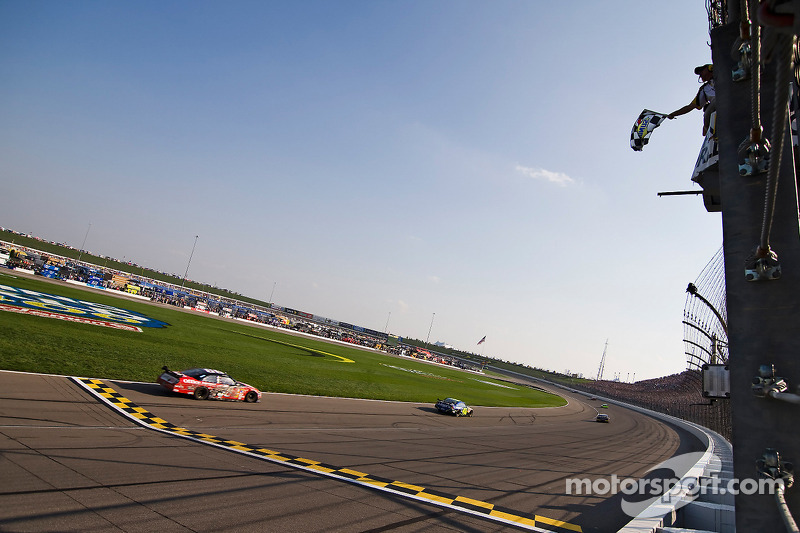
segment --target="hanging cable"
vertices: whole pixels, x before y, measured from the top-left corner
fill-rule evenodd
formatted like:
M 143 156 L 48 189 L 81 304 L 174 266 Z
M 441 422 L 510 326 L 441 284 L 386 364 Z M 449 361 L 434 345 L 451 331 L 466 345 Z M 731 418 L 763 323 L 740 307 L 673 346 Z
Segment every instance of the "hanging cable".
M 750 0 L 751 4 L 747 18 L 741 23 L 740 38 L 743 42 L 740 52 L 743 56 L 742 65 L 749 64 L 751 87 L 751 128 L 749 137 L 742 141 L 739 147 L 739 155 L 745 162 L 739 166 L 740 175 L 744 176 L 758 174 L 764 172 L 767 168 L 771 149 L 769 141 L 764 137 L 761 119 L 761 28 L 757 20 L 750 20 L 750 13 L 755 13 L 758 7 L 758 0 Z M 745 74 L 739 73 L 740 78 Z M 744 56 L 749 53 L 749 58 Z
M 751 19 L 757 13 L 758 24 L 766 26 L 763 37 L 759 39 L 761 49 L 759 54 L 754 56 L 754 62 L 763 63 L 774 60 L 775 64 L 775 89 L 773 105 L 773 118 L 771 135 L 774 145 L 771 150 L 765 190 L 764 211 L 759 242 L 753 254 L 745 259 L 745 279 L 749 281 L 774 280 L 781 277 L 781 267 L 777 255 L 770 247 L 770 239 L 777 198 L 777 189 L 779 181 L 789 107 L 790 85 L 793 73 L 792 61 L 796 38 L 792 31 L 794 16 L 774 12 L 774 2 L 751 0 Z M 751 131 L 751 136 L 758 134 L 755 126 Z M 745 175 L 742 164 L 739 172 Z M 753 99 L 761 91 L 754 91 Z M 761 32 L 754 30 L 753 34 Z
M 751 55 L 750 30 L 750 18 L 748 12 L 748 0 L 740 0 L 740 9 L 741 13 L 740 22 L 740 31 L 731 48 L 731 57 L 736 63 L 735 67 L 732 71 L 732 80 L 736 82 L 745 80 L 750 74 Z
M 751 135 L 751 141 L 753 141 L 754 132 L 758 132 L 759 138 L 763 130 L 760 115 L 761 108 L 760 89 L 761 91 L 760 82 L 761 62 L 760 57 L 761 49 L 760 45 L 761 29 L 759 24 L 756 22 L 750 24 L 751 46 L 751 71 L 751 89 L 752 93 L 751 100 L 751 116 L 752 120 Z M 752 0 L 754 8 L 759 0 Z
M 789 97 L 790 85 L 792 77 L 792 56 L 795 39 L 794 35 L 780 34 L 776 43 L 775 56 L 777 65 L 772 136 L 775 143 L 774 150 L 774 160 L 769 167 L 765 199 L 765 207 L 759 248 L 756 255 L 762 254 L 765 258 L 770 251 L 770 236 L 774 216 L 781 159 L 784 145 L 785 130 L 788 119 Z
M 786 502 L 784 495 L 785 490 L 792 487 L 794 479 L 793 472 L 793 465 L 782 460 L 780 452 L 772 448 L 767 448 L 761 457 L 756 462 L 756 468 L 760 477 L 764 479 L 769 479 L 774 481 L 775 493 L 778 509 L 786 529 L 787 533 L 800 533 L 797 525 Z
M 797 525 L 786 502 L 784 494 L 785 492 L 785 485 L 780 485 L 776 490 L 775 495 L 779 510 L 785 526 L 788 533 L 800 533 L 800 530 Z

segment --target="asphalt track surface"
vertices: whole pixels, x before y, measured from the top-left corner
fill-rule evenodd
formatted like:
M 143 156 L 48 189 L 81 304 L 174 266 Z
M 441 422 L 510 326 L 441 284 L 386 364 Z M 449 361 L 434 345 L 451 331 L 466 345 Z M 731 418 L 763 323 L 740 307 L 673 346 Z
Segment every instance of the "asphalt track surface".
M 280 457 L 318 462 L 340 472 L 360 472 L 372 478 L 423 488 L 427 493 L 475 501 L 526 518 L 526 529 L 423 501 L 326 476 L 279 461 L 269 461 L 142 426 L 100 400 L 71 378 L 0 371 L 0 524 L 0 532 L 109 531 L 142 532 L 184 531 L 333 532 L 471 532 L 552 531 L 615 532 L 630 519 L 620 509 L 621 496 L 567 495 L 566 478 L 640 477 L 651 467 L 676 454 L 700 449 L 699 441 L 684 431 L 613 404 L 608 411 L 586 396 L 553 390 L 570 401 L 566 407 L 536 409 L 475 407 L 475 417 L 459 418 L 441 415 L 429 404 L 265 394 L 258 404 L 197 400 L 169 393 L 156 384 L 101 381 L 145 412 L 191 432 L 273 451 Z M 613 421 L 606 425 L 593 421 L 598 411 L 607 412 Z
M 104 531 L 431 532 L 522 531 L 518 527 L 325 476 L 146 428 L 124 417 L 67 377 L 0 372 L 0 531 Z M 537 409 L 476 407 L 474 418 L 442 416 L 427 404 L 267 394 L 256 404 L 197 400 L 168 393 L 156 384 L 102 381 L 148 413 L 189 430 L 335 466 L 422 487 L 436 494 L 456 495 L 499 506 L 536 520 L 536 527 L 551 531 L 615 532 L 629 520 L 620 510 L 620 496 L 567 495 L 565 478 L 636 477 L 672 455 L 698 448 L 695 439 L 654 419 L 611 404 L 611 424 L 593 422 L 600 403 L 578 394 L 569 395 L 566 407 Z

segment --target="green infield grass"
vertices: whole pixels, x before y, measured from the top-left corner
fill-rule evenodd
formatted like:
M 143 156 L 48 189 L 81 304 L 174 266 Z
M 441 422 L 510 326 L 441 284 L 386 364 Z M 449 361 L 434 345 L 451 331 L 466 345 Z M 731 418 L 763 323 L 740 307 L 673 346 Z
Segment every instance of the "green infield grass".
M 166 328 L 143 328 L 141 333 L 0 310 L 0 369 L 110 379 L 154 382 L 164 365 L 176 370 L 198 367 L 219 369 L 264 391 L 327 396 L 423 402 L 435 402 L 437 398 L 456 397 L 471 405 L 488 406 L 551 407 L 566 404 L 563 398 L 521 385 L 463 371 L 281 332 L 276 330 L 114 296 L 111 292 L 88 291 L 62 282 L 53 283 L 14 275 L 13 270 L 0 272 L 0 285 L 93 302 L 132 311 L 169 324 Z

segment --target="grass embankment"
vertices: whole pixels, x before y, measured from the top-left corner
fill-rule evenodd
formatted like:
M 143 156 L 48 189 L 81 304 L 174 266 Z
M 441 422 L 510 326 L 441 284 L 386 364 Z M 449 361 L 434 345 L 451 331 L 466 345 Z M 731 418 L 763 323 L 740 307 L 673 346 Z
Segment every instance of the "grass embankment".
M 329 396 L 424 402 L 431 402 L 446 396 L 458 397 L 473 405 L 539 407 L 559 406 L 565 403 L 562 398 L 526 387 L 507 383 L 487 377 L 309 338 L 293 336 L 278 331 L 120 298 L 104 293 L 89 292 L 69 285 L 18 277 L 0 273 L 0 284 L 123 308 L 168 323 L 164 329 L 143 328 L 141 333 L 0 311 L 0 369 L 153 382 L 164 364 L 176 370 L 194 367 L 217 368 L 264 391 Z

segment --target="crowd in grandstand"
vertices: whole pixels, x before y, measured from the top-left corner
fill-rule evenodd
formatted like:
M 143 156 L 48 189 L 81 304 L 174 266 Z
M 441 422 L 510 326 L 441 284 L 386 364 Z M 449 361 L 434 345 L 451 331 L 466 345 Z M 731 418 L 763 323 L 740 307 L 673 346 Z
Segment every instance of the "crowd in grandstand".
M 702 396 L 702 379 L 699 371 L 687 370 L 681 373 L 632 383 L 612 381 L 586 381 L 575 387 L 584 391 L 667 414 L 698 423 L 719 433 L 730 440 L 731 436 L 731 413 L 729 400 L 712 400 Z

